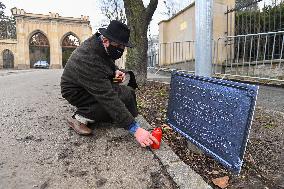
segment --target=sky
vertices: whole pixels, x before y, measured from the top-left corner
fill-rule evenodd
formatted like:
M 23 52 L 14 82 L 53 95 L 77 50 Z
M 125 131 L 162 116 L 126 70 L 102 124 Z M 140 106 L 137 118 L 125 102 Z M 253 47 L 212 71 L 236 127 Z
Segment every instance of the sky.
M 3 2 L 6 7 L 5 12 L 6 15 L 11 15 L 10 9 L 14 7 L 24 9 L 27 13 L 44 14 L 48 16 L 49 12 L 59 13 L 60 16 L 67 17 L 73 17 L 80 18 L 82 15 L 89 16 L 92 28 L 94 34 L 100 26 L 101 23 L 105 16 L 101 13 L 99 5 L 99 0 L 82 0 L 78 1 L 62 0 L 1 0 L 2 4 Z M 158 35 L 158 23 L 162 20 L 169 18 L 167 16 L 162 14 L 166 9 L 163 0 L 159 0 L 158 6 L 153 16 L 153 19 L 150 26 L 151 35 Z M 176 0 L 177 4 L 180 9 L 188 5 L 190 1 Z M 151 0 L 143 0 L 145 7 Z

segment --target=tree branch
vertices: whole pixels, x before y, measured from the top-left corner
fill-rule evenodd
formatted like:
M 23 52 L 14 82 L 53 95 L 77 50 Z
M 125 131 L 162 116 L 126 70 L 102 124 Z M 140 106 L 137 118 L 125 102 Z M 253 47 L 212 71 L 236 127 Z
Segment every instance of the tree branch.
M 146 9 L 146 22 L 149 24 L 156 9 L 158 4 L 158 0 L 151 0 L 149 4 Z
M 128 17 L 130 17 L 126 19 L 131 19 L 131 17 L 135 16 L 136 13 L 141 14 L 145 9 L 144 4 L 143 6 L 143 1 L 141 0 L 123 0 L 124 2 L 125 12 L 127 12 L 126 15 Z
M 124 23 L 125 23 L 126 19 L 125 12 L 124 14 L 123 0 L 100 0 L 100 5 L 102 14 L 107 18 L 107 21 L 116 20 L 120 21 Z

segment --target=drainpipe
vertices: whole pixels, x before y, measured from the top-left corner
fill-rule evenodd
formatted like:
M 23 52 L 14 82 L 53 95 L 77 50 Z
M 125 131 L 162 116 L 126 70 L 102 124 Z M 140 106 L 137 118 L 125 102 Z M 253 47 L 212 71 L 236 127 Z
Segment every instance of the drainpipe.
M 213 28 L 213 0 L 196 0 L 195 3 L 195 14 L 196 36 L 196 42 L 195 47 L 196 51 L 195 62 L 195 75 L 202 76 L 206 76 L 211 77 L 212 73 L 212 56 Z

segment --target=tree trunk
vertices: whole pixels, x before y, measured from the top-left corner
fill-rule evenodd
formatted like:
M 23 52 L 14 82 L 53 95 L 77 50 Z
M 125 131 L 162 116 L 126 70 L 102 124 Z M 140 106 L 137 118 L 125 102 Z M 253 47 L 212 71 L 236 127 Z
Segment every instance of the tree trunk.
M 157 9 L 158 0 L 151 0 L 147 8 L 144 7 L 142 0 L 124 0 L 125 11 L 127 19 L 127 23 L 131 31 L 130 36 L 130 41 L 135 47 L 127 49 L 126 66 L 127 69 L 133 70 L 139 83 L 145 83 L 147 78 L 147 56 L 148 44 L 147 33 L 149 25 L 155 10 Z

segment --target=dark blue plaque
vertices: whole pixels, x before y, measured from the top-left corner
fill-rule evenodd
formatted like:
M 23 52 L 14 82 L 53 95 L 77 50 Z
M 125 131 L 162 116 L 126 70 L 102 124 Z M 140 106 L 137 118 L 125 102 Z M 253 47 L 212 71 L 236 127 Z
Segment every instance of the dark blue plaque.
M 174 72 L 171 79 L 171 88 L 168 109 L 168 124 L 188 139 L 194 144 L 213 157 L 226 167 L 236 173 L 240 172 L 253 115 L 258 90 L 258 86 L 251 85 L 229 81 L 212 78 L 196 76 L 182 73 Z

